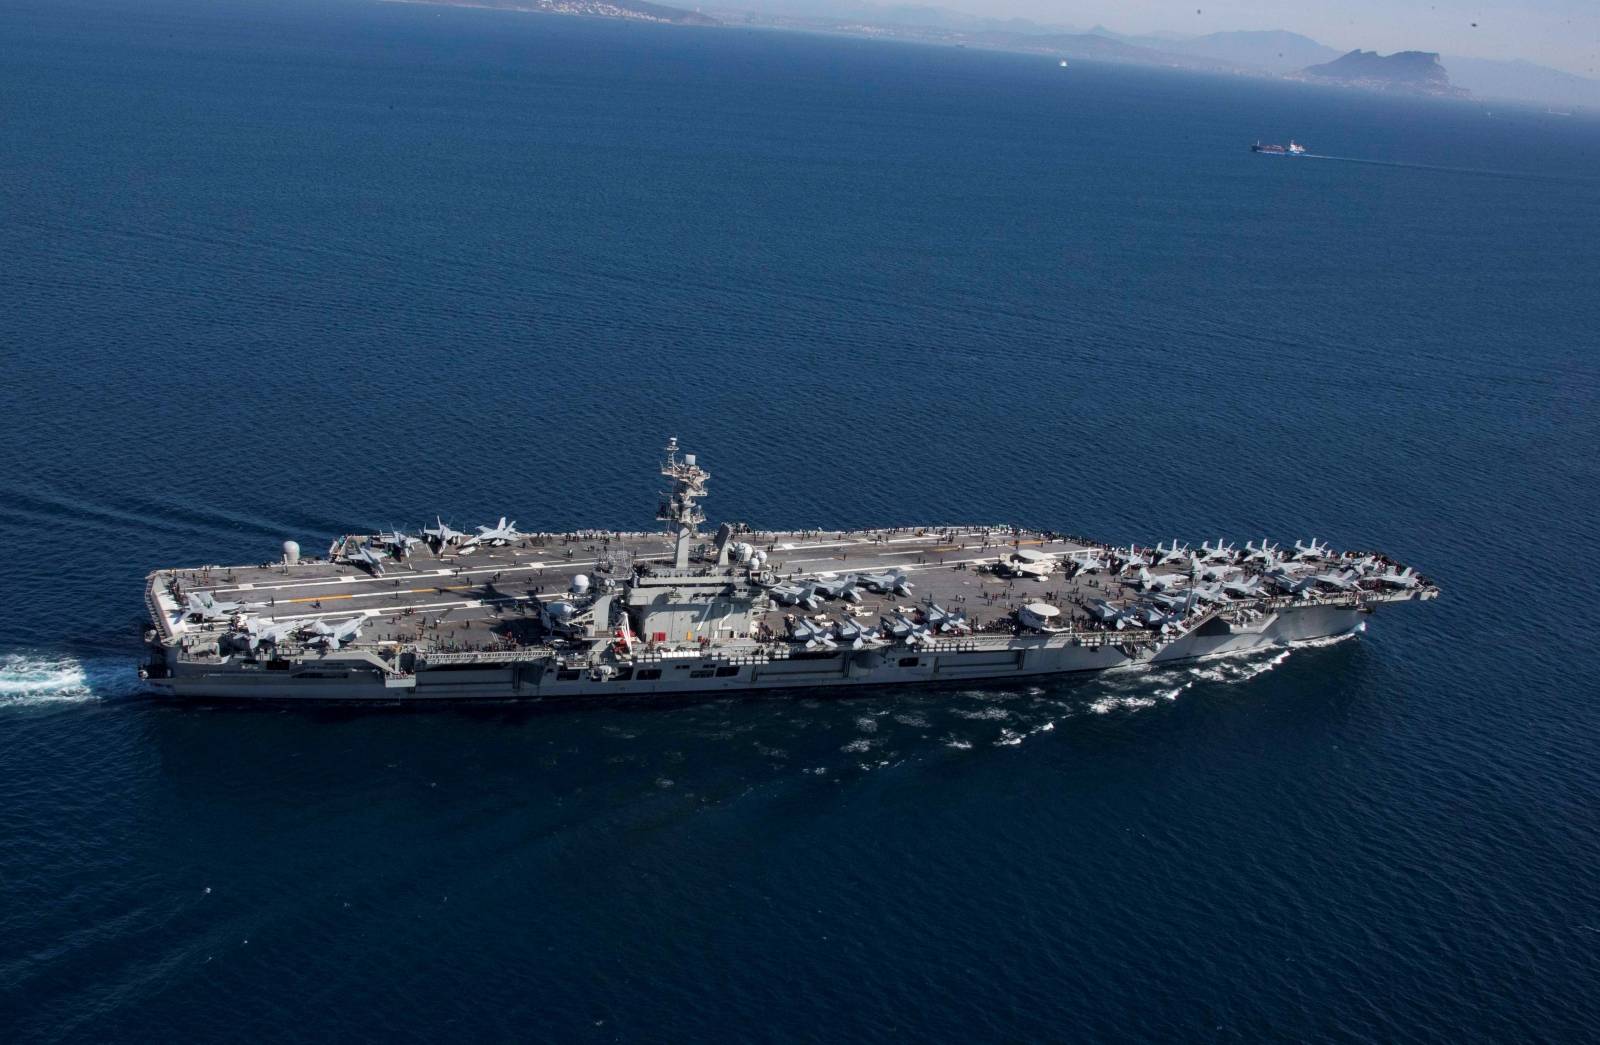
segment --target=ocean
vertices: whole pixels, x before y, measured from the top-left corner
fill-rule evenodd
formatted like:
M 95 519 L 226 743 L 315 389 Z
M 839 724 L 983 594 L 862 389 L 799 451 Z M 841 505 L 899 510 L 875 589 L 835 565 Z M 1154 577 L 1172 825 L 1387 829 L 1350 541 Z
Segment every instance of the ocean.
M 1600 121 L 1480 103 L 1408 101 L 1297 85 L 877 41 L 339 0 L 0 0 L 0 1041 L 1581 1041 L 1600 1037 L 1600 715 L 1593 678 L 1600 520 Z M 1442 584 L 1437 603 L 1387 608 L 1354 640 L 1153 671 L 987 689 L 615 704 L 427 709 L 176 706 L 140 694 L 141 578 L 158 566 L 269 560 L 287 538 L 319 552 L 336 533 L 512 517 L 525 529 L 652 526 L 659 447 L 672 434 L 712 472 L 708 515 L 785 528 L 1005 521 L 1126 541 L 1311 538 L 1390 552 Z M 1247 145 L 1292 137 L 1317 157 L 1254 157 Z

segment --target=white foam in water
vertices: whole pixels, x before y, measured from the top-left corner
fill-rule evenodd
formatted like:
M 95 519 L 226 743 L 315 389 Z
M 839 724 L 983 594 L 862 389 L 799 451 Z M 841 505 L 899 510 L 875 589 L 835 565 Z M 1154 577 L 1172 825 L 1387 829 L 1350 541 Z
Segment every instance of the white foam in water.
M 105 697 L 133 695 L 141 690 L 134 665 L 120 661 L 84 662 L 72 657 L 8 654 L 0 657 L 0 708 L 86 702 Z

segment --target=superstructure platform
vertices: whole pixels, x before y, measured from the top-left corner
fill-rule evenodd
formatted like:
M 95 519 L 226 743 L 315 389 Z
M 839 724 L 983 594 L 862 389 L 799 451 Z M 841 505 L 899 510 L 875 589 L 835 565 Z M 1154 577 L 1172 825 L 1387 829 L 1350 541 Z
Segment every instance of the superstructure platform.
M 853 531 L 759 531 L 728 523 L 702 537 L 699 504 L 710 476 L 672 443 L 661 471 L 669 483 L 657 513 L 665 529 L 643 532 L 522 533 L 504 520 L 468 535 L 440 524 L 419 532 L 340 537 L 323 558 L 301 558 L 291 543 L 277 563 L 158 570 L 147 578 L 150 659 L 140 671 L 156 691 L 179 697 L 342 700 L 530 699 L 999 680 L 1199 657 L 1349 633 L 1377 603 L 1433 599 L 1434 584 L 1380 555 L 1336 554 L 1313 542 L 1285 552 L 1270 545 L 1112 548 L 1083 538 L 998 525 L 936 525 Z

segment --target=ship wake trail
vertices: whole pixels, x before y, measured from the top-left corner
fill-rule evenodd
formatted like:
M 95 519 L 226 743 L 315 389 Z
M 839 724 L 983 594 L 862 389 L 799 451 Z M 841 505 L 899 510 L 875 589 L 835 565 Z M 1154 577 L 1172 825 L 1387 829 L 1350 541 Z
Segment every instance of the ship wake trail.
M 72 656 L 19 653 L 0 656 L 0 709 L 82 703 L 108 698 L 132 696 L 140 691 L 133 664 L 118 660 L 81 660 Z
M 1517 172 L 1387 160 L 1309 153 L 1302 154 L 1298 159 L 1312 159 L 1402 169 L 1406 169 L 1530 181 L 1589 181 L 1594 179 L 1542 174 L 1530 172 Z
M 1230 684 L 1246 682 L 1272 671 L 1288 660 L 1294 650 L 1334 645 L 1355 638 L 1354 633 L 1214 656 L 1177 666 L 1129 669 L 1125 672 L 1111 673 L 1097 682 L 1112 690 L 1089 703 L 1088 710 L 1095 714 L 1140 710 L 1156 706 L 1160 702 L 1174 700 L 1197 683 Z

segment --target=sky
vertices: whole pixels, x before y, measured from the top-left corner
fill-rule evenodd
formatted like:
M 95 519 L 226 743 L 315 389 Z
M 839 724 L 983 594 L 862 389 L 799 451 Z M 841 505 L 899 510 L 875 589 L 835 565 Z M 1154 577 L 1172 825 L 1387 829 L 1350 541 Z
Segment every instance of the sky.
M 1118 32 L 1137 33 L 1164 30 L 1193 34 L 1245 29 L 1289 29 L 1341 50 L 1357 48 L 1387 52 L 1410 49 L 1497 59 L 1524 59 L 1590 77 L 1600 77 L 1600 0 L 1259 0 L 891 0 L 875 0 L 882 4 L 923 3 L 990 17 L 1019 17 L 1086 28 L 1099 24 Z

